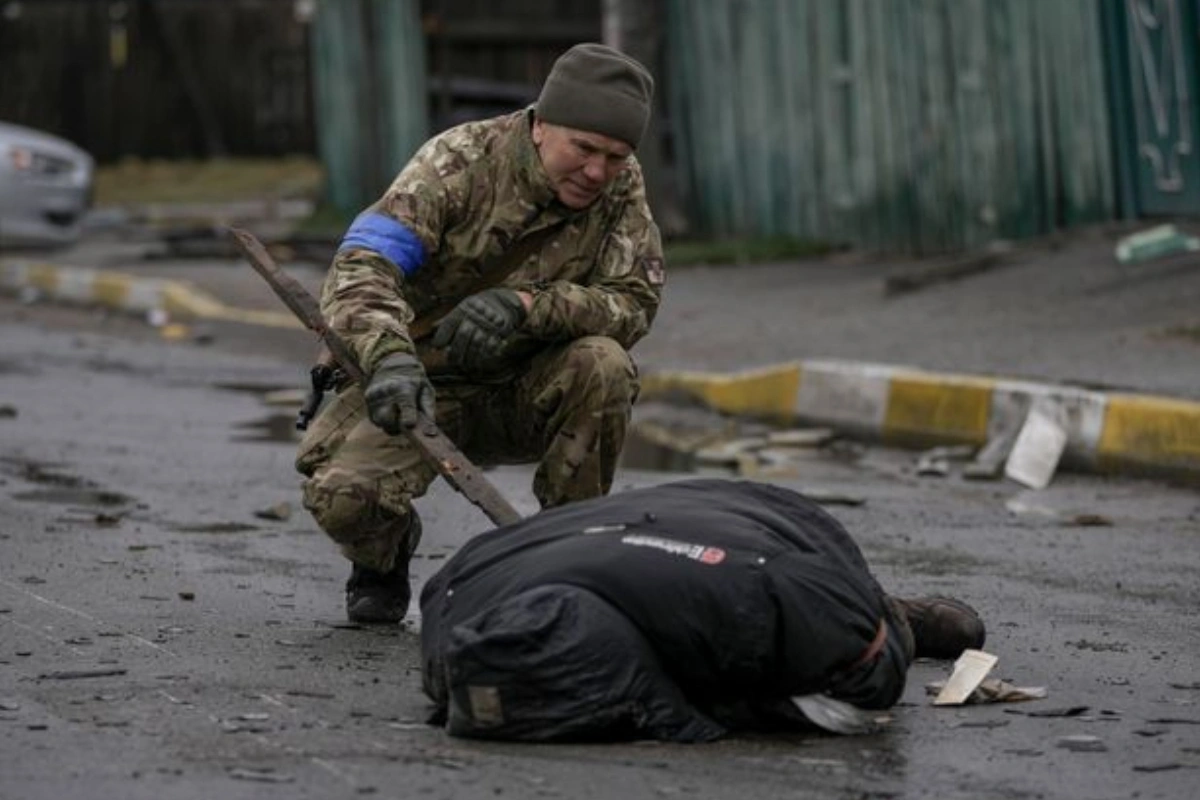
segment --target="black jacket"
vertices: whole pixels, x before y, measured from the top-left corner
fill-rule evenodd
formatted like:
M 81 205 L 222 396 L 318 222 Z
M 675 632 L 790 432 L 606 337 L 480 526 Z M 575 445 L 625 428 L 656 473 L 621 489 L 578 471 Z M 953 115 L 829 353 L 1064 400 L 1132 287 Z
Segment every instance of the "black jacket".
M 714 739 L 731 727 L 770 728 L 794 718 L 788 697 L 823 691 L 863 707 L 880 708 L 894 704 L 903 689 L 907 661 L 893 632 L 881 652 L 864 665 L 858 662 L 889 619 L 881 591 L 854 542 L 838 522 L 802 495 L 771 485 L 706 478 L 635 490 L 553 509 L 472 539 L 426 584 L 421 597 L 425 688 L 455 733 L 503 738 L 538 739 L 647 735 L 676 740 Z

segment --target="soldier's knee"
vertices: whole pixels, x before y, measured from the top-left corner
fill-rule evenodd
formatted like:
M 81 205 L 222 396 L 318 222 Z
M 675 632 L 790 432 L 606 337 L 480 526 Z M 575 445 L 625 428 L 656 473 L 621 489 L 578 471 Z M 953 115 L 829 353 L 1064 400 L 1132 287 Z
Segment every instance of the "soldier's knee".
M 386 497 L 381 493 L 387 489 L 376 482 L 357 479 L 353 474 L 323 475 L 319 472 L 303 484 L 303 504 L 324 531 L 337 542 L 345 543 L 407 526 L 410 510 L 407 496 Z
M 587 390 L 587 394 L 598 401 L 631 403 L 636 393 L 636 372 L 629 354 L 621 345 L 611 338 L 598 336 L 589 336 L 576 340 L 569 345 L 567 350 L 568 372 L 575 375 L 578 383 Z
M 364 520 L 372 516 L 374 503 L 366 487 L 348 481 L 329 481 L 315 477 L 304 482 L 303 489 L 303 504 L 324 531 L 336 540 L 344 539 L 344 534 L 359 528 Z

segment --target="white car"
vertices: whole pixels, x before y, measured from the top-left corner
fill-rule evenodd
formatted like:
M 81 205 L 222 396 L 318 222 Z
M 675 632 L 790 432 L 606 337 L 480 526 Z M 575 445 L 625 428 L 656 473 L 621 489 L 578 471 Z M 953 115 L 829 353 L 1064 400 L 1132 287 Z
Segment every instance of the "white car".
M 29 128 L 0 122 L 0 246 L 29 246 L 70 244 L 80 236 L 82 218 L 93 200 L 94 160 L 88 153 L 64 139 Z

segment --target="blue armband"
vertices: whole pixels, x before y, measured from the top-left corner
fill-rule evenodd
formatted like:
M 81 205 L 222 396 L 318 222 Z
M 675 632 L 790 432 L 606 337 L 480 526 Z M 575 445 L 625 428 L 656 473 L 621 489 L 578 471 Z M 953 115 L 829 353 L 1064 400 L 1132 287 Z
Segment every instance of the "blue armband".
M 371 211 L 360 214 L 349 227 L 339 247 L 338 252 L 351 249 L 364 249 L 376 252 L 388 259 L 407 277 L 415 273 L 425 262 L 426 256 L 424 245 L 416 234 L 404 224 L 389 216 Z

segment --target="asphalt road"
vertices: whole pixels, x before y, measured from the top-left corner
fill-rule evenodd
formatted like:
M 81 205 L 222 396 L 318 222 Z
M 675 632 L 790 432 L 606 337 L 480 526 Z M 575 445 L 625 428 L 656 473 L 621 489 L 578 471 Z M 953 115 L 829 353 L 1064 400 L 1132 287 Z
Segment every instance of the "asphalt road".
M 823 797 L 1190 798 L 1200 763 L 1200 579 L 1200 499 L 1194 490 L 1150 482 L 1061 474 L 1047 491 L 915 476 L 910 453 L 869 448 L 858 458 L 816 457 L 787 485 L 859 495 L 862 506 L 830 508 L 855 533 L 882 582 L 897 594 L 952 593 L 976 604 L 990 627 L 986 649 L 1000 657 L 996 675 L 1019 685 L 1047 687 L 1046 700 L 955 709 L 932 708 L 924 686 L 949 674 L 946 662 L 918 663 L 888 731 L 860 739 L 819 736 L 740 738 L 700 747 L 653 744 L 530 746 L 459 741 L 423 724 L 429 708 L 420 691 L 415 617 L 396 630 L 357 629 L 342 622 L 343 561 L 298 505 L 290 434 L 261 392 L 296 385 L 312 343 L 300 335 L 225 327 L 210 329 L 212 344 L 163 342 L 155 331 L 133 320 L 0 301 L 0 682 L 0 798 L 417 797 Z M 414 566 L 419 584 L 487 520 L 441 484 L 421 504 L 427 535 Z M 528 469 L 489 472 L 520 511 L 533 512 Z M 616 490 L 680 477 L 625 469 Z M 282 503 L 292 506 L 282 520 L 259 516 Z M 665 342 L 651 356 L 666 361 Z

